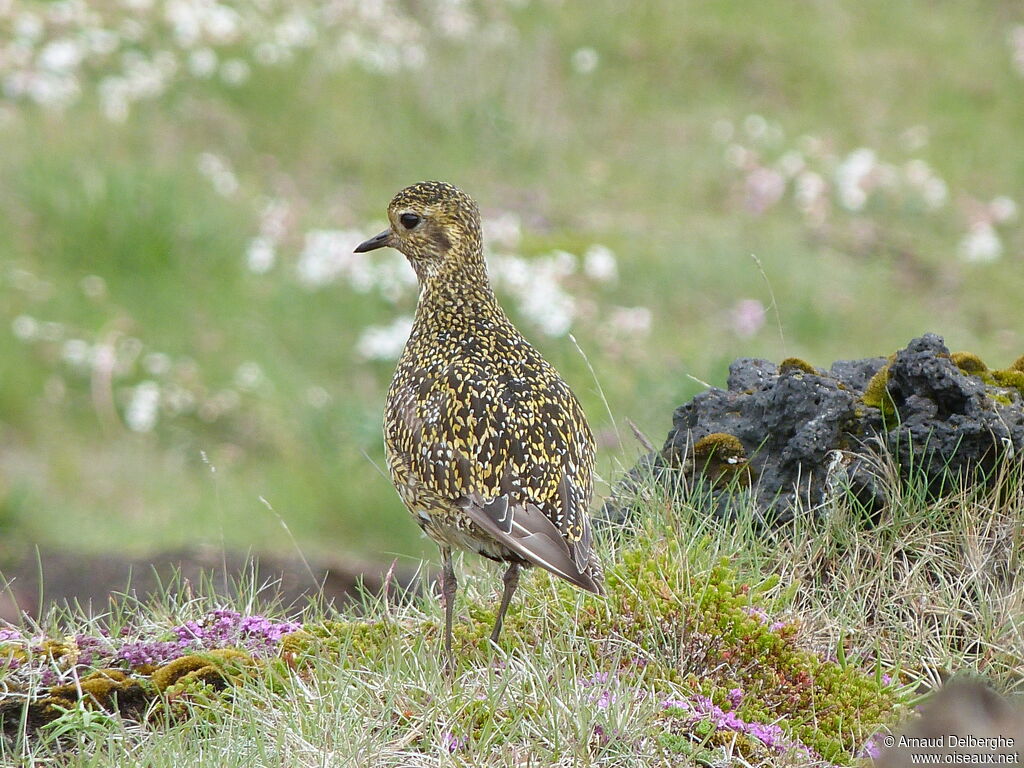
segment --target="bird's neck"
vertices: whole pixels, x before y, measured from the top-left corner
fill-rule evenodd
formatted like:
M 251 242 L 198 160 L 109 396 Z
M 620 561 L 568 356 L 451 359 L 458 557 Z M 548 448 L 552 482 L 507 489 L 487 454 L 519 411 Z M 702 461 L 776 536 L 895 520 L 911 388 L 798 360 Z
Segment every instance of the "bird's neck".
M 421 289 L 416 312 L 416 325 L 421 328 L 449 332 L 470 326 L 481 320 L 503 320 L 505 316 L 497 302 L 490 284 L 482 254 L 475 254 L 474 258 L 463 259 L 453 258 L 446 259 L 436 273 L 421 278 Z

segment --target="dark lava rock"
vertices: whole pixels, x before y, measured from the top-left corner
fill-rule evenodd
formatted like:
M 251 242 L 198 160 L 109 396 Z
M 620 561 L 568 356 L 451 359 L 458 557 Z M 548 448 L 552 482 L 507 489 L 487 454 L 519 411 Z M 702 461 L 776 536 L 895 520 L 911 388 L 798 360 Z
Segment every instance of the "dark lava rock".
M 886 505 L 886 484 L 880 479 L 880 452 L 889 455 L 903 481 L 923 482 L 934 497 L 964 481 L 984 478 L 1002 458 L 1024 451 L 1024 401 L 1020 387 L 1024 371 L 991 372 L 972 356 L 966 361 L 951 355 L 939 335 L 925 334 L 891 357 L 835 362 L 826 373 L 796 359 L 779 364 L 741 357 L 730 366 L 727 389 L 710 388 L 675 410 L 672 429 L 661 451 L 647 456 L 626 476 L 597 517 L 599 523 L 623 522 L 630 514 L 630 500 L 652 478 L 670 493 L 712 513 L 729 516 L 752 501 L 763 522 L 777 525 L 788 521 L 800 511 L 820 510 L 836 489 L 848 490 L 871 515 Z M 715 446 L 731 435 L 743 445 L 727 458 L 716 454 Z M 968 374 L 957 362 L 969 369 L 973 360 L 981 369 Z

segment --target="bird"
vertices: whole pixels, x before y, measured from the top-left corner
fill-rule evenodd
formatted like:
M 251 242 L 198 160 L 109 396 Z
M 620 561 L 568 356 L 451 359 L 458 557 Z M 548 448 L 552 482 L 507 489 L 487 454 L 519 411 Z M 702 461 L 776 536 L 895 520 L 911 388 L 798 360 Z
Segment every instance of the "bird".
M 446 182 L 424 181 L 400 190 L 387 206 L 388 228 L 354 248 L 358 254 L 389 246 L 404 254 L 416 274 L 419 290 L 413 325 L 387 393 L 384 411 L 385 456 L 390 475 L 402 501 L 426 535 L 440 547 L 441 593 L 445 613 L 444 648 L 446 670 L 453 671 L 452 630 L 454 604 L 458 586 L 452 559 L 454 549 L 474 552 L 505 565 L 502 594 L 490 639 L 495 645 L 524 567 L 538 566 L 588 592 L 604 595 L 603 569 L 594 545 L 589 515 L 596 446 L 583 409 L 568 384 L 516 328 L 498 302 L 489 280 L 483 249 L 481 217 L 476 202 L 462 190 Z

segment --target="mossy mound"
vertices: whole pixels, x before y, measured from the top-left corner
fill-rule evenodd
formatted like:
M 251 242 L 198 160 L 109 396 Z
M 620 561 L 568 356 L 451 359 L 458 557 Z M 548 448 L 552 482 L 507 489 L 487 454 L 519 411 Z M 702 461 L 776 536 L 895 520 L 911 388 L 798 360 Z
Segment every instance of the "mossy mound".
M 618 696 L 646 696 L 645 720 L 635 723 L 635 733 L 654 734 L 669 752 L 731 742 L 750 760 L 793 750 L 838 764 L 851 764 L 864 743 L 883 724 L 893 723 L 900 709 L 899 689 L 882 681 L 881 669 L 865 669 L 822 657 L 799 645 L 797 625 L 770 618 L 790 600 L 773 579 L 757 585 L 743 582 L 726 560 L 705 569 L 694 569 L 682 544 L 668 543 L 631 551 L 606 570 L 608 600 L 579 599 L 579 592 L 543 575 L 527 579 L 507 618 L 501 645 L 505 652 L 541 663 L 530 654 L 555 645 L 584 668 L 601 670 L 577 684 L 590 692 L 591 707 L 606 706 Z M 382 659 L 407 659 L 426 652 L 433 655 L 440 640 L 436 621 L 382 619 L 330 622 L 308 628 L 287 638 L 286 649 L 298 659 L 324 659 L 352 669 L 370 669 Z M 455 624 L 457 679 L 494 665 L 494 653 L 486 639 L 494 618 L 492 604 L 471 602 L 459 609 L 469 617 Z M 471 741 L 478 728 L 495 728 L 495 716 L 482 701 L 458 711 L 453 724 Z M 549 703 L 542 698 L 531 702 L 528 716 L 542 722 Z M 409 729 L 416 729 L 416 701 L 408 704 Z M 628 655 L 608 651 L 615 648 L 633 649 Z
M 752 501 L 763 522 L 777 527 L 812 509 L 814 515 L 831 508 L 837 492 L 848 490 L 869 519 L 876 519 L 899 487 L 922 486 L 934 500 L 968 484 L 987 484 L 1005 459 L 1024 454 L 1024 357 L 1002 370 L 992 370 L 978 355 L 968 352 L 950 353 L 939 336 L 926 334 L 890 356 L 835 362 L 828 370 L 817 371 L 799 358 L 788 358 L 778 366 L 766 360 L 738 359 L 730 366 L 727 389 L 710 388 L 674 410 L 672 428 L 661 450 L 644 458 L 617 487 L 598 518 L 616 525 L 630 517 L 634 500 L 648 496 L 651 476 L 672 497 L 721 518 L 742 514 Z M 757 478 L 746 495 L 719 491 L 721 468 L 714 462 L 702 462 L 697 454 L 702 442 L 723 433 L 739 441 L 748 477 Z M 879 472 L 880 463 L 892 464 L 892 472 Z M 711 480 L 711 490 L 700 483 L 701 476 Z
M 888 390 L 890 364 L 886 364 L 880 368 L 869 381 L 861 398 L 862 402 L 868 407 L 877 408 L 883 417 L 890 417 L 896 414 L 896 406 Z
M 790 357 L 783 360 L 779 365 L 778 369 L 780 375 L 784 375 L 794 373 L 802 373 L 817 374 L 817 370 L 809 363 L 801 358 Z

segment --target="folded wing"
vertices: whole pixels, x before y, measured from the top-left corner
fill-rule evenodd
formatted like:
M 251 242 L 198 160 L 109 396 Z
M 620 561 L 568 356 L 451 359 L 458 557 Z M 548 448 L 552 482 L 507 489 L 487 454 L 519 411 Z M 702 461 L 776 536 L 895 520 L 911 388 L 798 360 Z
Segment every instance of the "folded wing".
M 598 594 L 603 591 L 586 570 L 589 559 L 589 525 L 586 545 L 581 548 L 582 541 L 570 547 L 561 533 L 544 513 L 532 504 L 511 506 L 506 495 L 484 503 L 478 498 L 463 498 L 460 504 L 470 519 L 499 542 L 527 561 L 539 566 L 579 587 Z

